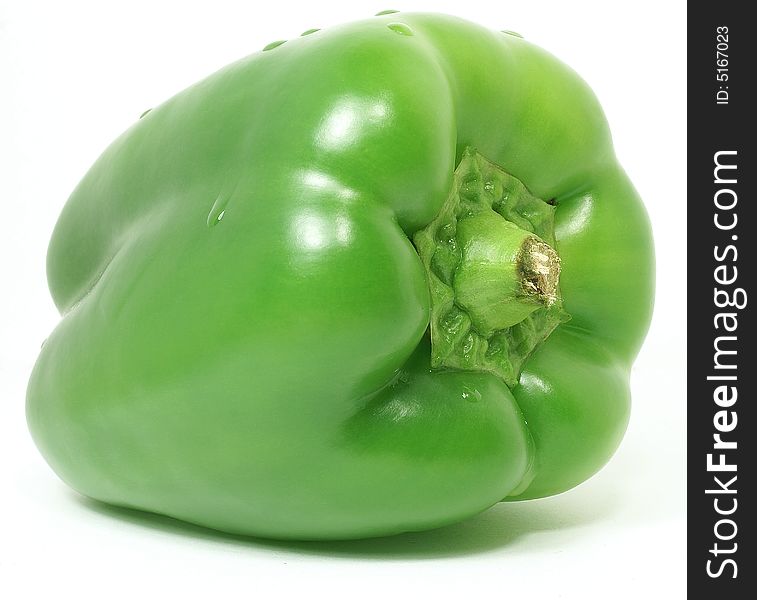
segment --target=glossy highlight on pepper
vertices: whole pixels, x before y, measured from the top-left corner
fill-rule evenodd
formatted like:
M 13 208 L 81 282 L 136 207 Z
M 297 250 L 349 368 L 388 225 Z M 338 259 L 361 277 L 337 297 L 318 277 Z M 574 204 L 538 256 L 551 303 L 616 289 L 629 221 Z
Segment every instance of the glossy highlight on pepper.
M 464 519 L 502 501 L 531 499 L 560 493 L 584 481 L 604 465 L 622 439 L 629 413 L 629 371 L 648 327 L 653 301 L 653 244 L 644 206 L 615 157 L 607 124 L 593 92 L 571 69 L 516 34 L 487 29 L 451 16 L 386 11 L 364 21 L 307 31 L 295 39 L 273 42 L 147 111 L 102 154 L 72 193 L 52 234 L 47 263 L 49 287 L 62 319 L 41 350 L 27 390 L 27 420 L 35 442 L 54 471 L 76 491 L 100 501 L 162 514 L 223 531 L 276 538 L 348 539 L 427 529 Z

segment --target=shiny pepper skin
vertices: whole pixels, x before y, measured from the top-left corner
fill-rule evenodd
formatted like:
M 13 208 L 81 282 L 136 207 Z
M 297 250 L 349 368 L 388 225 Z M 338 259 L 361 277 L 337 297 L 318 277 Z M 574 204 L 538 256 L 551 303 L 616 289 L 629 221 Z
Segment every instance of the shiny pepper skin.
M 228 532 L 278 538 L 322 539 L 367 537 L 430 528 L 461 520 L 499 502 L 554 495 L 583 482 L 605 464 L 623 437 L 629 413 L 629 372 L 650 320 L 653 292 L 653 244 L 644 207 L 614 155 L 608 126 L 593 93 L 574 72 L 526 40 L 445 15 L 390 13 L 273 44 L 217 72 L 143 115 L 100 156 L 66 203 L 50 242 L 47 267 L 50 290 L 63 318 L 42 348 L 28 386 L 27 417 L 34 440 L 56 474 L 80 493 L 108 503 L 155 512 Z M 454 190 L 472 206 L 483 206 L 493 232 L 507 226 L 515 239 L 541 240 L 560 260 L 560 309 L 513 363 L 493 353 L 494 338 L 516 345 L 490 306 L 480 308 L 488 333 L 459 306 L 455 267 L 467 259 L 475 291 L 478 263 L 463 255 L 477 235 L 476 221 L 442 223 L 425 236 Z M 481 197 L 497 187 L 484 177 L 486 170 L 549 206 L 542 234 L 522 210 L 509 217 L 521 222 L 517 231 L 492 211 L 504 192 L 482 204 Z M 434 333 L 459 332 L 454 357 L 431 363 Z M 504 364 L 509 382 L 478 363 L 463 335 L 474 336 L 481 357 Z M 429 278 L 435 268 L 442 278 L 438 330 L 429 331 L 436 295 Z M 439 263 L 435 243 L 449 247 L 450 263 Z M 469 156 L 470 181 L 456 169 Z M 430 254 L 422 261 L 418 252 L 425 242 Z M 468 291 L 469 305 L 484 297 Z

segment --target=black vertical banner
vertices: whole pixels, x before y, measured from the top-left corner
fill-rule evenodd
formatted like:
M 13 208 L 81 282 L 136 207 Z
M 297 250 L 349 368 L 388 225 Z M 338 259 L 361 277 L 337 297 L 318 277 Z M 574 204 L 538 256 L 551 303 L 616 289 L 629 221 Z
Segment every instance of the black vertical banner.
M 754 43 L 757 36 L 750 18 L 751 3 L 727 2 L 693 2 L 688 5 L 688 338 L 688 584 L 691 595 L 702 593 L 714 598 L 757 598 L 757 545 L 753 523 L 757 428 L 755 386 L 756 379 L 754 313 L 757 304 L 755 240 L 757 236 L 757 220 L 755 216 L 757 165 L 755 161 L 755 83 Z

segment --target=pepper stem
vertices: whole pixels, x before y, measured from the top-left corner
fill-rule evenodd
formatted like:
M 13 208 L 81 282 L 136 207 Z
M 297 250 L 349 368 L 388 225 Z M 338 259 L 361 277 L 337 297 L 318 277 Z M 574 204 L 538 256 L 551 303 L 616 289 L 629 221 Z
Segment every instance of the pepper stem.
M 542 240 L 536 237 L 529 237 L 524 244 L 521 257 L 521 269 L 523 276 L 523 281 L 526 292 L 538 297 L 546 306 L 552 305 L 557 299 L 557 294 L 560 271 L 560 259 L 555 250 Z
M 510 327 L 522 321 L 540 307 L 552 305 L 556 301 L 560 266 L 559 257 L 551 247 L 532 232 L 522 229 L 492 210 L 486 210 L 458 221 L 456 240 L 460 249 L 460 261 L 455 270 L 452 282 L 456 305 L 467 312 L 477 332 L 487 336 L 498 330 Z
M 414 236 L 414 242 L 427 272 L 431 297 L 431 316 L 432 366 L 491 372 L 499 376 L 510 386 L 517 382 L 523 362 L 558 325 L 569 318 L 562 307 L 559 289 L 560 259 L 554 245 L 554 206 L 531 195 L 521 182 L 471 149 L 467 149 L 455 173 L 454 186 L 447 201 L 434 221 Z

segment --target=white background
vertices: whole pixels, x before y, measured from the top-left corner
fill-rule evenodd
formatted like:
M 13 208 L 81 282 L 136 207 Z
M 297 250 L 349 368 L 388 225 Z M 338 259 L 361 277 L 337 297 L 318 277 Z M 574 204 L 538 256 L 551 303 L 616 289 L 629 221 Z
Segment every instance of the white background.
M 407 2 L 392 7 L 378 2 L 332 1 L 224 2 L 124 2 L 0 2 L 0 467 L 0 595 L 6 598 L 235 597 L 469 597 L 590 598 L 683 598 L 685 586 L 685 243 L 686 203 L 685 2 L 528 1 L 508 2 L 459 1 Z M 516 30 L 573 66 L 596 91 L 611 124 L 618 155 L 651 213 L 657 245 L 658 291 L 654 322 L 632 374 L 634 409 L 627 437 L 612 462 L 589 482 L 559 497 L 523 504 L 500 505 L 472 520 L 436 531 L 377 540 L 334 544 L 286 544 L 234 538 L 152 517 L 108 511 L 82 499 L 59 482 L 37 452 L 26 430 L 24 411 L 25 385 L 40 345 L 59 319 L 45 286 L 45 251 L 53 225 L 69 193 L 104 147 L 144 111 L 220 67 L 275 40 L 295 36 L 307 29 L 363 18 L 385 8 L 449 12 L 494 28 Z

